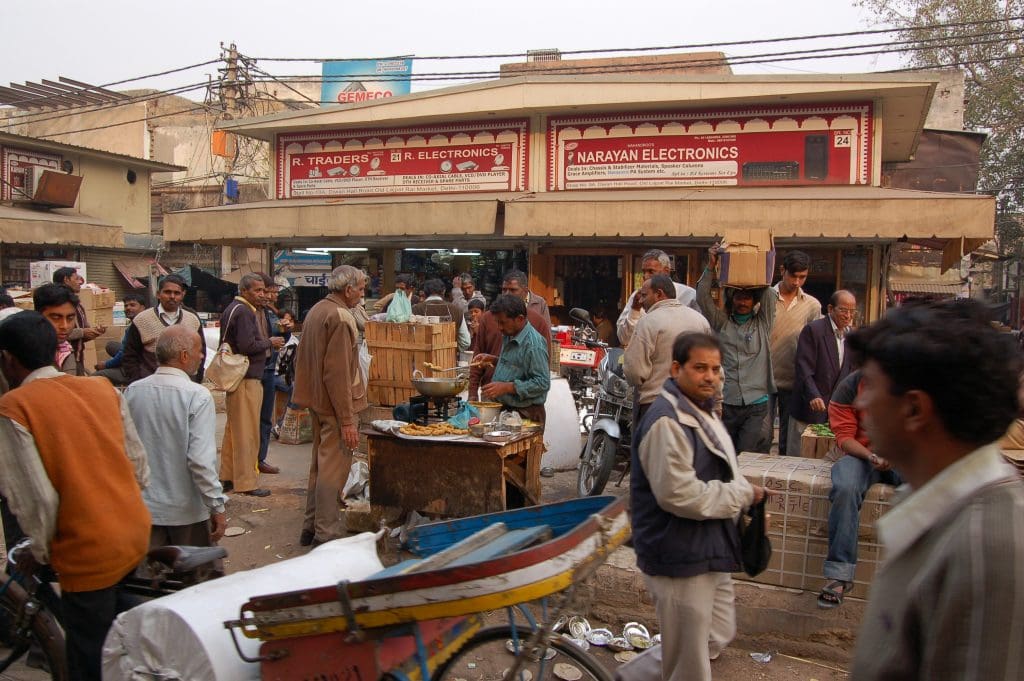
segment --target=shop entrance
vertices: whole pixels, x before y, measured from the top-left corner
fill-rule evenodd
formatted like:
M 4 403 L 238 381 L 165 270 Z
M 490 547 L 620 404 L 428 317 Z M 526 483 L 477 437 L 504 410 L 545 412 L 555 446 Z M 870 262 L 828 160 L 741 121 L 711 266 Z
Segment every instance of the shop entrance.
M 567 311 L 575 307 L 586 309 L 592 315 L 601 309 L 614 320 L 618 313 L 622 296 L 623 272 L 623 257 L 610 255 L 560 255 L 554 257 L 554 299 L 549 302 L 552 308 L 552 315 L 558 318 L 558 323 L 571 324 Z

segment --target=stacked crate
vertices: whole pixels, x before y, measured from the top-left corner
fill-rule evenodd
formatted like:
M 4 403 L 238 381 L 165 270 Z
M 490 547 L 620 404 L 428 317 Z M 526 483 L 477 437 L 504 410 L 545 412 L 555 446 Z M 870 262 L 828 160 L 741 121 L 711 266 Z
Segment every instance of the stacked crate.
M 419 394 L 412 384 L 413 370 L 419 370 L 427 376 L 432 375 L 424 367 L 425 362 L 444 368 L 456 366 L 458 353 L 455 322 L 445 322 L 429 324 L 367 322 L 365 328 L 365 338 L 369 352 L 373 357 L 370 367 L 367 397 L 371 404 L 381 406 L 393 406 L 407 401 L 411 397 Z
M 83 287 L 78 294 L 79 299 L 88 319 L 89 323 L 92 327 L 106 327 L 109 335 L 105 335 L 85 345 L 85 364 L 87 371 L 92 372 L 97 362 L 101 359 L 100 355 L 107 340 L 115 340 L 120 341 L 124 331 L 124 327 L 113 327 L 113 308 L 116 296 L 112 290 Z M 107 358 L 105 351 L 102 351 L 102 360 Z

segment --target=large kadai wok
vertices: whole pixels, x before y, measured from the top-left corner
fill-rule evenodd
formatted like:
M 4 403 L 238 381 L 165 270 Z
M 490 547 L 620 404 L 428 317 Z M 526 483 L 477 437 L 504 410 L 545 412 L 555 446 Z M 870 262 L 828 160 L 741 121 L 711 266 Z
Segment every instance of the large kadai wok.
M 462 372 L 452 377 L 439 377 L 427 378 L 418 370 L 414 370 L 412 380 L 413 386 L 424 396 L 435 398 L 453 397 L 459 394 L 467 388 L 469 380 L 467 374 Z

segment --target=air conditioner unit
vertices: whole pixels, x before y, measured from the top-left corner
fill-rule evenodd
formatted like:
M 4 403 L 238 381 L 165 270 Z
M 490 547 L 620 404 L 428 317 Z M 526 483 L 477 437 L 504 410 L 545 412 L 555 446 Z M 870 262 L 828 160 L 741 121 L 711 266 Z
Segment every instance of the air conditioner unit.
M 25 199 L 34 204 L 55 207 L 74 207 L 83 177 L 67 174 L 39 166 L 33 166 L 26 171 L 24 191 Z

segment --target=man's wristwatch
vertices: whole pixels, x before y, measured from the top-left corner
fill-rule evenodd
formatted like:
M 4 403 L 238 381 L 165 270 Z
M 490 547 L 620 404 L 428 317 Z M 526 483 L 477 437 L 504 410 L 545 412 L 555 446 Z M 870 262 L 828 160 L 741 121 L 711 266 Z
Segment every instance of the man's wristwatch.
M 872 453 L 871 453 L 868 458 L 868 462 L 873 466 L 877 466 L 880 460 L 878 456 L 876 454 Z

